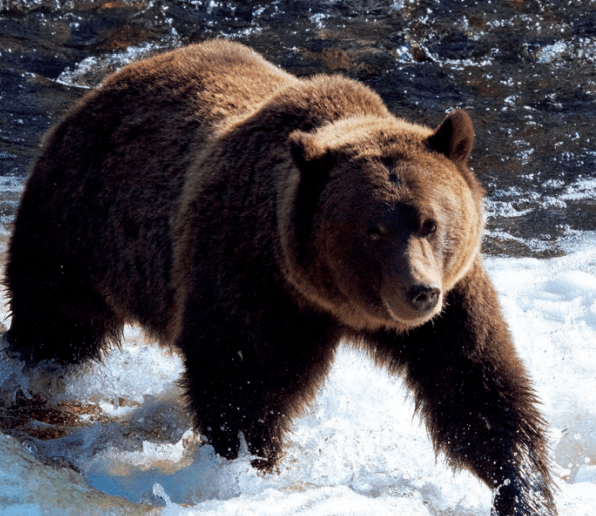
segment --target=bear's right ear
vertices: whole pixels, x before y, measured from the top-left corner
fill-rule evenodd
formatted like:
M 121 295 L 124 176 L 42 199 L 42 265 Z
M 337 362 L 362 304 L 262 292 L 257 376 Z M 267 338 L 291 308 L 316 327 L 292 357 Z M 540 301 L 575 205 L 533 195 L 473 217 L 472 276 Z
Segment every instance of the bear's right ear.
M 465 163 L 473 147 L 474 139 L 474 131 L 472 122 L 468 114 L 462 110 L 453 110 L 446 118 L 443 122 L 427 140 L 431 148 L 440 152 L 456 163 Z
M 289 135 L 289 140 L 290 150 L 295 163 L 304 176 L 326 176 L 334 166 L 336 161 L 335 155 L 326 147 L 322 147 L 314 134 L 301 131 L 295 131 Z

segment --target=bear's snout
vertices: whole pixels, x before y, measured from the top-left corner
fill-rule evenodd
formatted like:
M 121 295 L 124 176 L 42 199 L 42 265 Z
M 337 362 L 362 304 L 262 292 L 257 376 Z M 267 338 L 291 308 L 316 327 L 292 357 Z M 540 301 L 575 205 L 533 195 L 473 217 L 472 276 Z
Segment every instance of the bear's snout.
M 392 319 L 398 322 L 410 324 L 415 326 L 424 322 L 435 315 L 436 312 L 440 310 L 440 305 L 442 301 L 442 290 L 439 284 L 434 281 L 418 281 L 408 282 L 410 286 L 404 286 L 396 289 L 394 283 L 385 287 L 382 297 Z
M 393 247 L 383 259 L 380 294 L 383 301 L 391 316 L 395 321 L 415 325 L 421 324 L 436 314 L 441 308 L 443 293 L 442 271 L 431 245 L 426 239 L 410 238 L 403 244 Z
M 414 309 L 420 312 L 429 312 L 435 308 L 441 295 L 441 289 L 435 284 L 426 285 L 424 284 L 418 284 L 412 287 L 411 287 L 407 294 L 408 301 Z

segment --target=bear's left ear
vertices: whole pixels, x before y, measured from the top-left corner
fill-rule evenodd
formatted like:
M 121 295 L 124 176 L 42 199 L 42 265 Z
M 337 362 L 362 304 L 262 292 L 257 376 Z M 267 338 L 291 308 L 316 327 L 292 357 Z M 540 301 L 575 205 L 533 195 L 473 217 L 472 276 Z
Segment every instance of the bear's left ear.
M 295 163 L 304 176 L 316 176 L 327 175 L 334 166 L 336 161 L 334 154 L 327 147 L 323 147 L 317 139 L 316 135 L 301 131 L 295 131 L 289 135 L 289 140 L 290 150 Z
M 430 147 L 442 153 L 456 163 L 465 163 L 473 147 L 474 139 L 474 131 L 471 119 L 465 111 L 461 110 L 453 110 L 446 118 L 443 122 L 428 139 Z

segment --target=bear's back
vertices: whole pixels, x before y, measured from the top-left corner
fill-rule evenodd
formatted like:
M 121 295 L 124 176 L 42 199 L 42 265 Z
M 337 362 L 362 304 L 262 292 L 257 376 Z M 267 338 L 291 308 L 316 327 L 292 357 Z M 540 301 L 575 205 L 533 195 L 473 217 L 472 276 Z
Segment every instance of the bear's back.
M 227 119 L 239 117 L 249 112 L 285 85 L 297 81 L 293 76 L 279 69 L 248 48 L 236 43 L 223 40 L 215 40 L 204 43 L 189 46 L 129 65 L 107 79 L 99 91 L 105 96 L 113 92 L 121 102 L 125 97 L 133 106 L 160 103 L 165 103 L 176 111 L 186 111 L 186 116 L 194 118 L 205 125 L 205 135 L 210 134 L 213 126 L 222 123 Z
M 172 261 L 171 236 L 171 219 L 177 208 L 182 189 L 188 175 L 198 171 L 193 165 L 219 128 L 252 110 L 283 85 L 297 80 L 267 62 L 251 50 L 236 43 L 213 41 L 180 49 L 129 65 L 107 78 L 102 86 L 81 99 L 49 134 L 30 176 L 19 210 L 12 250 L 13 263 L 35 260 L 31 268 L 39 268 L 42 262 L 68 263 L 76 277 L 91 275 L 91 280 L 116 312 L 130 313 L 159 335 L 163 335 L 172 310 L 170 279 Z M 25 220 L 52 238 L 30 239 L 30 227 L 18 230 Z M 58 246 L 46 245 L 48 241 L 62 243 Z M 148 288 L 150 292 L 145 296 L 137 295 Z

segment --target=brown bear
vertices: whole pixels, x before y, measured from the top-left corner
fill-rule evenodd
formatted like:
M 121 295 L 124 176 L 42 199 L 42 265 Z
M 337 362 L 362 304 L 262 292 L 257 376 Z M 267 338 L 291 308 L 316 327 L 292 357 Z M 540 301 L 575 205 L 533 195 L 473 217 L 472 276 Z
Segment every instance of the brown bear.
M 50 134 L 29 179 L 16 218 L 5 276 L 13 322 L 7 335 L 12 350 L 31 362 L 52 358 L 69 364 L 100 356 L 107 344 L 118 342 L 124 322 L 139 323 L 161 342 L 175 344 L 185 356 L 187 397 L 200 429 L 221 456 L 235 458 L 242 431 L 257 466 L 269 471 L 277 464 L 291 420 L 316 393 L 329 369 L 340 339 L 365 349 L 380 364 L 404 376 L 437 449 L 444 452 L 454 466 L 468 468 L 494 489 L 495 515 L 555 515 L 542 421 L 528 377 L 515 351 L 494 290 L 481 262 L 482 189 L 466 164 L 475 137 L 469 115 L 453 110 L 435 130 L 409 123 L 390 114 L 380 98 L 367 87 L 344 77 L 319 75 L 304 80 L 285 73 L 239 43 L 212 41 L 167 53 L 123 68 L 86 96 Z

